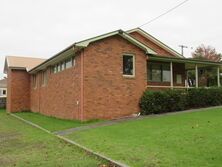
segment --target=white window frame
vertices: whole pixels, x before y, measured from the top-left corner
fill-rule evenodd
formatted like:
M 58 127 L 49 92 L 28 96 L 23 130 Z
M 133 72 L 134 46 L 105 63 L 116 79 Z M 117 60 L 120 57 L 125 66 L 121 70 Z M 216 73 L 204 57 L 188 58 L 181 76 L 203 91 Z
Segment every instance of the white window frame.
M 133 54 L 128 53 L 124 53 L 122 56 L 122 63 L 121 61 L 122 65 L 122 71 L 123 77 L 128 78 L 135 78 L 136 69 L 135 71 L 136 68 L 135 63 L 135 55 Z M 133 73 L 134 74 L 130 75 L 123 74 L 123 60 L 124 56 L 132 56 L 133 58 Z

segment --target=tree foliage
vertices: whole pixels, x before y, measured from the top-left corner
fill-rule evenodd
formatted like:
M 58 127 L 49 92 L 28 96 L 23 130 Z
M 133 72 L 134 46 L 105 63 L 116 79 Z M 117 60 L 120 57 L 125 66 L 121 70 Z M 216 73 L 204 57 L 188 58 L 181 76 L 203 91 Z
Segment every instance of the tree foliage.
M 201 45 L 198 47 L 196 49 L 192 54 L 192 57 L 196 59 L 208 60 L 216 62 L 220 62 L 222 57 L 222 54 L 218 53 L 217 52 L 215 48 L 211 46 L 206 46 L 202 44 L 203 45 Z

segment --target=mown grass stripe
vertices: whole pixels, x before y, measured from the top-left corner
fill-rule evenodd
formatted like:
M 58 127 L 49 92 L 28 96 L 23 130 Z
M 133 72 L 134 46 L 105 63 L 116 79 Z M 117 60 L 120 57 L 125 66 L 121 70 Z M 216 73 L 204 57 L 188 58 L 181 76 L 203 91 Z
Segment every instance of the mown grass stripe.
M 85 151 L 90 154 L 99 158 L 102 160 L 104 160 L 111 163 L 113 165 L 115 165 L 115 167 L 128 167 L 128 165 L 123 164 L 119 162 L 113 160 L 105 156 L 93 151 L 94 150 L 91 150 L 75 142 L 74 141 L 64 137 L 60 135 L 55 134 L 48 130 L 38 125 L 33 123 L 18 116 L 12 113 L 8 113 L 15 118 L 16 118 L 26 123 L 27 124 L 28 124 L 45 132 L 49 134 L 51 134 L 56 137 L 63 140 L 64 141 L 76 146 L 77 147 Z

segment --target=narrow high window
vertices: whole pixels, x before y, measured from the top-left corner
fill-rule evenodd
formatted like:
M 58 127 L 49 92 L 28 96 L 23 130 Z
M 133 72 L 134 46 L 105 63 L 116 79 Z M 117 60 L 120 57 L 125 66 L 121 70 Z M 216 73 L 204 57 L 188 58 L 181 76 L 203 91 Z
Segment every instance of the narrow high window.
M 72 66 L 72 58 L 68 59 L 66 61 L 66 69 L 73 67 Z
M 32 78 L 32 87 L 35 88 L 37 87 L 37 82 L 36 75 L 33 75 Z
M 41 85 L 44 86 L 47 84 L 48 77 L 47 72 L 48 71 L 45 71 L 41 73 Z
M 135 76 L 135 59 L 133 55 L 123 55 L 123 75 L 126 76 Z

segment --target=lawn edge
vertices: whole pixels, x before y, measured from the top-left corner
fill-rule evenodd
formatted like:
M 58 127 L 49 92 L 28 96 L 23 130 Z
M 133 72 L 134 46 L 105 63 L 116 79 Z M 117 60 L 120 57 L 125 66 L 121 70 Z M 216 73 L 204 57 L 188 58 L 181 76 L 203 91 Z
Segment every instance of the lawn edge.
M 104 160 L 110 163 L 116 167 L 129 167 L 128 165 L 121 163 L 105 156 L 99 153 L 92 151 L 94 150 L 89 149 L 82 145 L 78 143 L 76 143 L 76 142 L 65 137 L 57 134 L 55 134 L 52 132 L 32 122 L 24 119 L 12 113 L 8 113 L 8 114 L 17 119 L 23 122 L 36 128 L 41 130 L 58 138 L 70 144 L 74 145 L 82 150 L 83 150 L 91 155 L 95 156 L 93 157 L 98 157 L 99 159 Z

